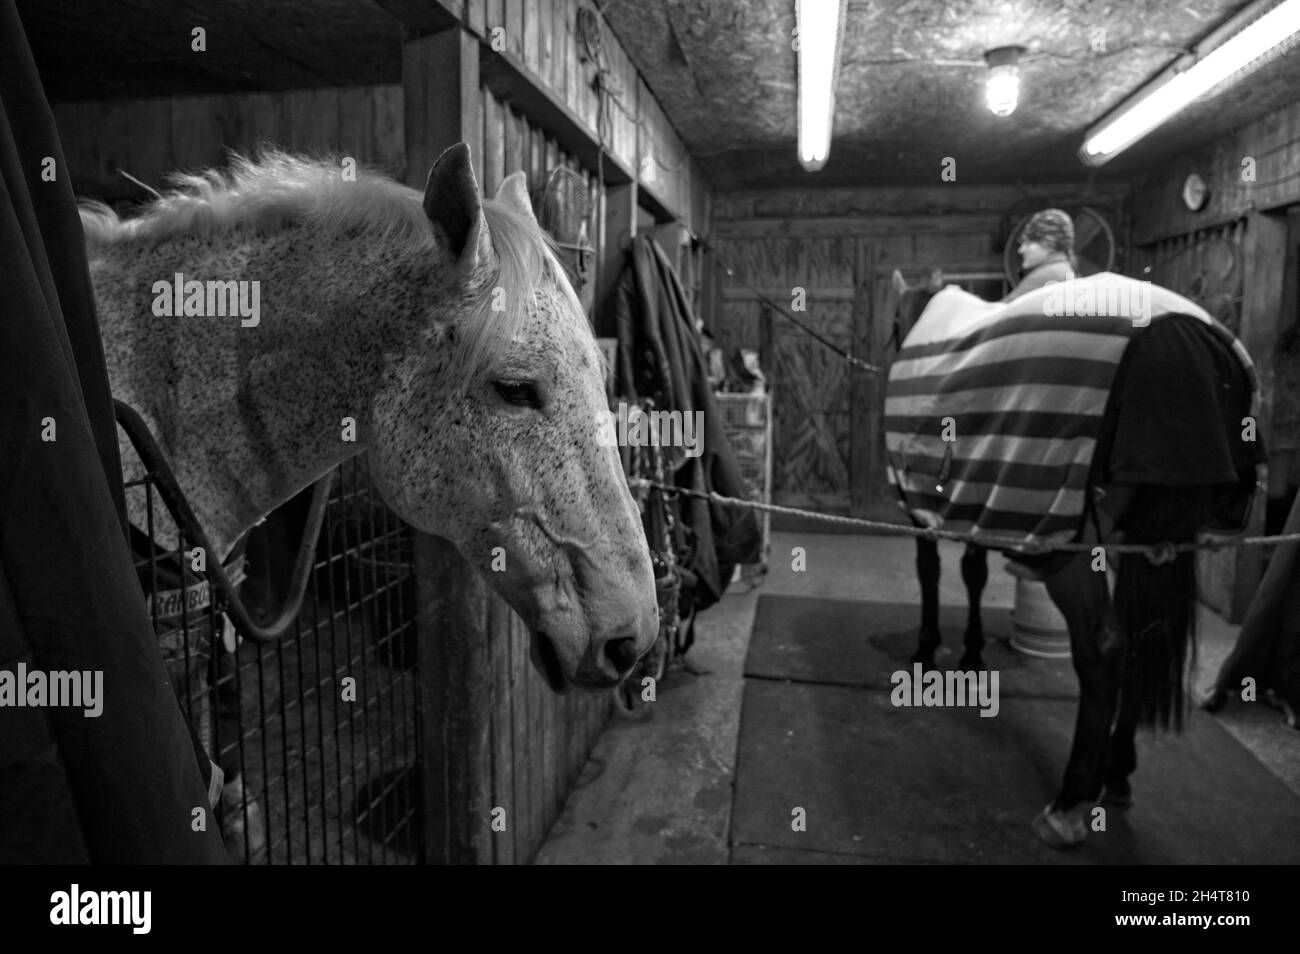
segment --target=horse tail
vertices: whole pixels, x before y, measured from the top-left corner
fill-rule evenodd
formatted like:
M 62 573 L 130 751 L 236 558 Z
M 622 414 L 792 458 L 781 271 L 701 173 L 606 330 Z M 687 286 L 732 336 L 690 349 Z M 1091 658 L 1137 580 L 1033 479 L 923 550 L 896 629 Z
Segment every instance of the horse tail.
M 1116 619 L 1127 637 L 1129 648 L 1127 666 L 1135 668 L 1124 684 L 1137 688 L 1139 721 L 1141 725 L 1182 730 L 1187 710 L 1186 676 L 1195 661 L 1195 633 L 1197 590 L 1195 552 L 1178 552 L 1171 561 L 1156 566 L 1143 554 L 1125 554 L 1119 563 L 1115 592 Z M 1162 487 L 1140 484 L 1132 504 L 1121 519 L 1125 543 L 1194 542 L 1202 511 L 1203 489 L 1198 487 Z

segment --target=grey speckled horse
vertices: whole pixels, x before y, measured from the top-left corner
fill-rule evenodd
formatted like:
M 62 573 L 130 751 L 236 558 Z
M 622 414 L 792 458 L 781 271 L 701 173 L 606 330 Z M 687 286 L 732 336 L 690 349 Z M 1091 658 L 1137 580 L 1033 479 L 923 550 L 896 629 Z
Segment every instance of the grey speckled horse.
M 534 636 L 534 660 L 554 690 L 614 686 L 654 642 L 658 626 L 654 579 L 640 520 L 615 449 L 599 440 L 600 413 L 606 407 L 599 350 L 578 302 L 532 212 L 521 172 L 506 178 L 494 200 L 482 199 L 464 143 L 438 158 L 423 194 L 366 171 L 344 176 L 341 165 L 271 153 L 256 161 L 236 160 L 230 173 L 187 177 L 139 217 L 123 221 L 102 205 L 82 208 L 113 393 L 143 414 L 220 558 L 257 522 L 344 459 L 368 451 L 373 478 L 388 504 L 413 527 L 451 539 L 524 619 Z

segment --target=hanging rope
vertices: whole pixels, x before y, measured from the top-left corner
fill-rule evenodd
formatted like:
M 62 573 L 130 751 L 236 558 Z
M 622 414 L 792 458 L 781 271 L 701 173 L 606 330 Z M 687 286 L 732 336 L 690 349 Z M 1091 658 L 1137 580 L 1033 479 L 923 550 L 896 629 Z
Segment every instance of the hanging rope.
M 793 314 L 753 285 L 737 277 L 734 269 L 724 262 L 710 243 L 699 236 L 695 236 L 695 240 L 703 249 L 715 266 L 755 295 L 761 303 L 781 315 L 796 326 L 848 362 L 864 370 L 874 373 L 882 372 L 882 368 L 868 363 L 855 356 L 799 320 Z

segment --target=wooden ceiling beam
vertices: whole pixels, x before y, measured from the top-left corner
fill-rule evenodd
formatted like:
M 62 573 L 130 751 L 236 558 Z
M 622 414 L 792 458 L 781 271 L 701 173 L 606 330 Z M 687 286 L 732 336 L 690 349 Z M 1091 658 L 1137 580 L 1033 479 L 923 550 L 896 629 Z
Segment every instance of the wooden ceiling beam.
M 400 24 L 403 29 L 405 39 L 413 39 L 433 34 L 458 25 L 461 5 L 453 0 L 370 0 Z
M 23 19 L 48 96 L 54 101 L 194 94 L 215 94 L 393 83 L 400 78 L 400 43 L 406 26 L 381 6 L 398 0 L 287 0 L 272 13 L 258 0 L 225 0 L 217 6 L 159 0 L 133 0 L 106 13 L 94 4 L 78 4 L 65 0 L 21 0 Z M 193 51 L 191 32 L 197 26 L 206 30 L 206 51 Z M 430 22 L 447 15 L 435 0 L 420 5 L 434 10 Z

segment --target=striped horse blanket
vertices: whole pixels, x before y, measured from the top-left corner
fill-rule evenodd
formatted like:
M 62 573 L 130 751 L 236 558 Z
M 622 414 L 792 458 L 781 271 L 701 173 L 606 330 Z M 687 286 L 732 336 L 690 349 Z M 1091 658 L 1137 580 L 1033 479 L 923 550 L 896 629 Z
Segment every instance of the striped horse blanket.
M 1148 325 L 1170 315 L 1188 315 L 1214 328 L 1254 383 L 1253 367 L 1242 345 L 1198 305 L 1164 288 L 1108 273 L 1042 287 L 1010 303 L 988 303 L 952 285 L 936 294 L 907 336 L 889 373 L 885 414 L 888 477 L 900 494 L 903 508 L 922 526 L 1014 540 L 997 546 L 1031 553 L 1075 537 L 1083 519 L 1093 459 L 1121 362 L 1131 343 Z

